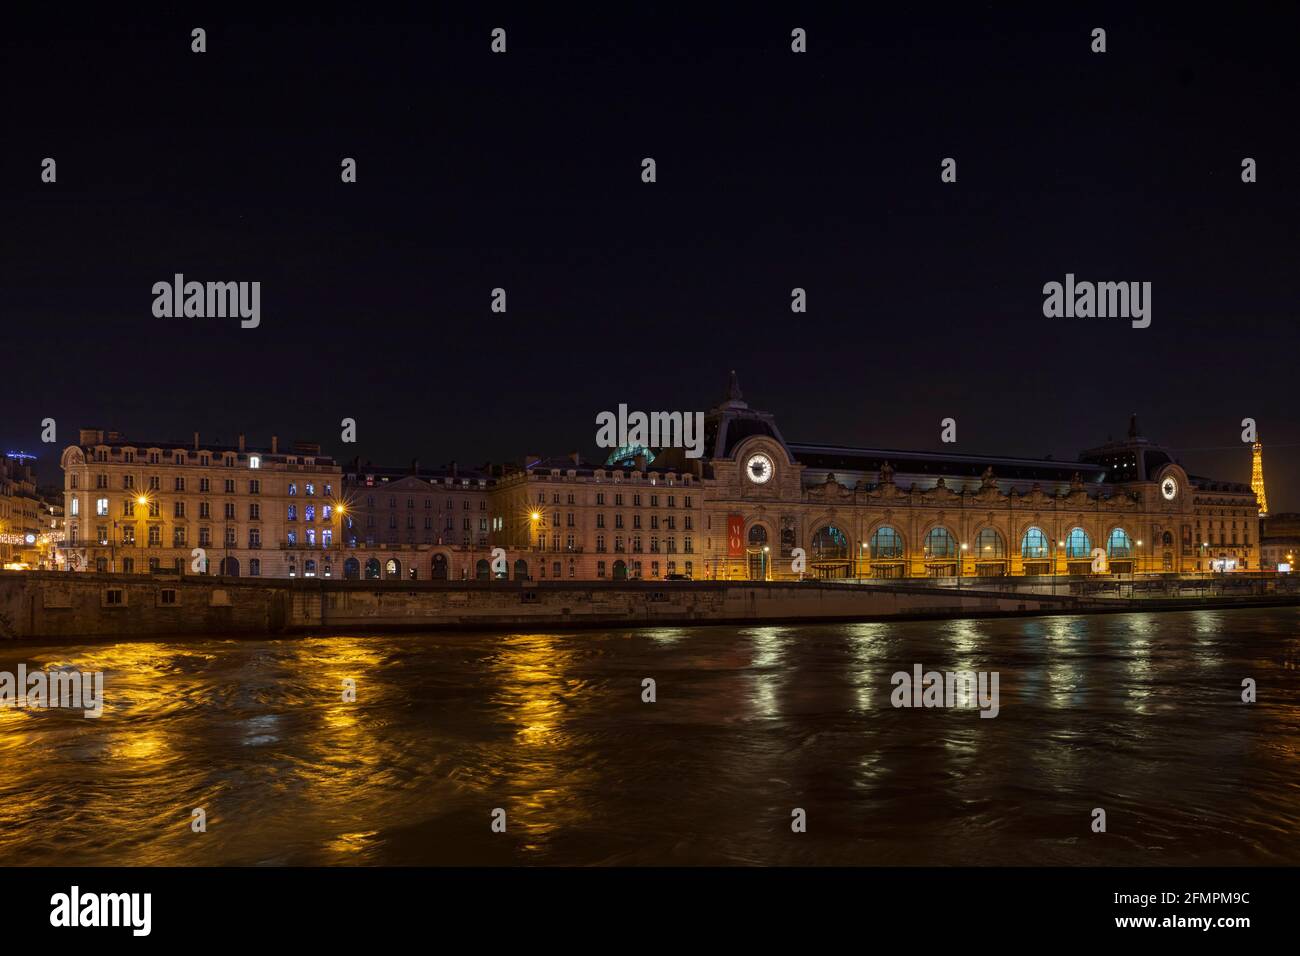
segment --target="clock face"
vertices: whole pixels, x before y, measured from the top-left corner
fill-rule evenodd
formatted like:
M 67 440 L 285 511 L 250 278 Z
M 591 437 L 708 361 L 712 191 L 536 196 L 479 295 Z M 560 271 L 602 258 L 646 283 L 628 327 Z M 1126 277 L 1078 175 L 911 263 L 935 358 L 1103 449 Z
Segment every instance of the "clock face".
M 773 473 L 773 466 L 771 461 L 765 454 L 756 454 L 751 456 L 746 464 L 746 472 L 750 481 L 756 484 L 766 483 L 771 477 Z
M 1166 500 L 1172 500 L 1176 497 L 1177 491 L 1177 482 L 1171 477 L 1166 477 L 1161 484 L 1161 493 Z

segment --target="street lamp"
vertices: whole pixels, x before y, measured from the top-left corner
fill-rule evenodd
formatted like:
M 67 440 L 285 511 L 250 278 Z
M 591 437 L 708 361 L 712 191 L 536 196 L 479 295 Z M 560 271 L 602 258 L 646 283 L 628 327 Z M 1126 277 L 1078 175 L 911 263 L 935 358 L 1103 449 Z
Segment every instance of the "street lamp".
M 960 546 L 960 550 L 958 556 L 958 590 L 961 590 L 964 567 L 964 554 L 968 548 L 968 544 L 964 542 Z
M 1053 594 L 1055 596 L 1057 592 L 1057 565 L 1059 558 L 1059 554 L 1065 543 L 1063 539 L 1058 539 L 1052 562 L 1052 572 Z
M 1140 564 L 1140 550 L 1143 543 L 1139 538 L 1136 542 L 1137 552 L 1131 573 L 1131 599 L 1135 598 L 1135 576 Z
M 142 573 L 145 566 L 145 554 L 143 538 L 137 534 L 138 542 L 140 547 L 142 568 Z M 136 498 L 136 504 L 142 508 L 146 508 L 149 502 L 146 495 L 142 494 Z M 137 523 L 136 531 L 138 532 L 139 528 Z
M 770 581 L 770 565 L 769 560 L 770 546 L 764 545 L 762 549 L 764 557 L 764 581 Z

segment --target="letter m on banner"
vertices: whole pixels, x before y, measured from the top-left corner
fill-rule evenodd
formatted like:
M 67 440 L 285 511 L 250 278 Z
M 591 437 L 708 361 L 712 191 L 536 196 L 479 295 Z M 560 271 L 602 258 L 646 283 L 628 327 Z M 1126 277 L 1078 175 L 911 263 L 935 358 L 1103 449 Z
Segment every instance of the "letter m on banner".
M 742 515 L 727 515 L 728 543 L 728 557 L 733 558 L 744 557 L 744 519 Z

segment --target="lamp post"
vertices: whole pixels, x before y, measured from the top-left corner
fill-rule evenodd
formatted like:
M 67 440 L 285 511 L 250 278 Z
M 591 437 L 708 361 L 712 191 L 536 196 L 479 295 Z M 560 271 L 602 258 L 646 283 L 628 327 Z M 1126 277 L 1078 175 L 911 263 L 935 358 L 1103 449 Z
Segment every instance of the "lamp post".
M 143 538 L 138 535 L 141 555 L 142 573 L 145 566 L 145 554 Z M 136 502 L 137 506 L 144 508 L 148 506 L 148 499 L 146 495 L 142 494 L 137 497 Z M 139 530 L 137 525 L 136 531 Z M 146 529 L 147 532 L 147 524 Z
M 764 545 L 762 549 L 764 565 L 764 581 L 770 581 L 771 577 L 769 560 L 770 546 Z
M 1135 578 L 1136 574 L 1139 569 L 1141 549 L 1143 543 L 1141 539 L 1136 540 L 1137 551 L 1131 574 L 1131 599 L 1135 599 Z
M 1056 548 L 1053 555 L 1052 566 L 1052 572 L 1053 594 L 1055 596 L 1057 592 L 1057 571 L 1056 566 L 1059 560 L 1059 555 L 1061 550 L 1064 546 L 1064 540 L 1059 538 L 1056 544 Z
M 962 582 L 962 578 L 964 570 L 964 559 L 965 553 L 968 548 L 967 542 L 961 543 L 958 555 L 958 590 L 961 591 Z
M 334 517 L 337 524 L 338 540 L 337 548 L 339 552 L 338 557 L 343 557 L 344 551 L 344 540 L 346 533 L 345 529 L 346 525 L 345 517 L 347 512 L 346 504 L 338 503 L 334 510 Z M 343 574 L 343 570 L 341 565 L 339 573 Z

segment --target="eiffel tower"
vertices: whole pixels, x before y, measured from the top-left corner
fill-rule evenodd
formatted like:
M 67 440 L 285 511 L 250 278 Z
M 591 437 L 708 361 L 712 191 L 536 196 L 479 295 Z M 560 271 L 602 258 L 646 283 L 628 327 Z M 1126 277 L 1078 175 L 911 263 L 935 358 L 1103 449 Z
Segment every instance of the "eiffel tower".
M 1261 517 L 1267 515 L 1268 510 L 1263 473 L 1262 458 L 1262 445 L 1257 434 L 1252 450 L 1252 469 L 1251 486 L 1257 498 L 1259 513 Z

